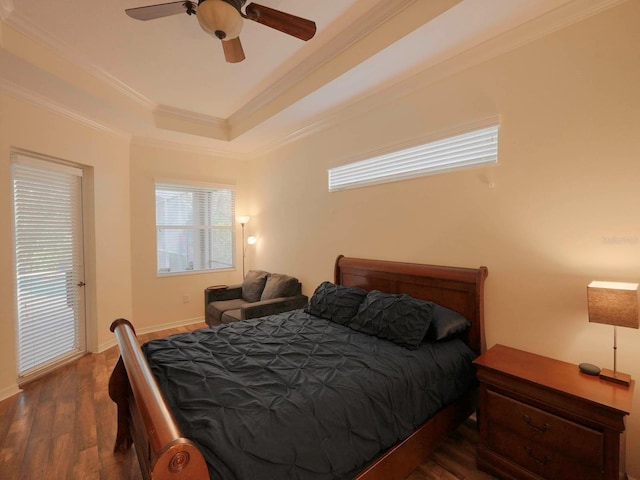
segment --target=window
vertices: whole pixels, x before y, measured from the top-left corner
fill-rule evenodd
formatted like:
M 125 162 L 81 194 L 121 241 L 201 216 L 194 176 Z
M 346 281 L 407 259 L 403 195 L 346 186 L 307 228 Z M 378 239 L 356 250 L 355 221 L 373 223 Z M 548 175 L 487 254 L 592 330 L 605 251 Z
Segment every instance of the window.
M 498 133 L 498 123 L 493 118 L 492 125 L 474 130 L 411 147 L 398 150 L 371 158 L 329 169 L 328 174 L 328 184 L 330 192 L 343 189 L 354 188 L 423 176 L 466 167 L 497 163 Z
M 185 184 L 170 182 L 156 182 L 155 192 L 156 202 L 157 256 L 157 271 L 159 275 L 226 269 L 234 267 L 235 251 L 234 219 L 235 215 L 235 190 L 229 186 Z

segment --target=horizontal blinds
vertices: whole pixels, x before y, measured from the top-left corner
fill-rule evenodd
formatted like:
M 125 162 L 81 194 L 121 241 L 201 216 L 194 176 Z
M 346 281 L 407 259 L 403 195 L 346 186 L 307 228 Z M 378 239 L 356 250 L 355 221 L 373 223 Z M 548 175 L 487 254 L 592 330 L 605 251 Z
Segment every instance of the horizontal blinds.
M 24 376 L 34 369 L 39 369 L 68 355 L 84 351 L 84 337 L 78 313 L 79 305 L 78 282 L 82 280 L 81 209 L 81 170 L 77 168 L 52 164 L 52 168 L 42 168 L 43 161 L 18 158 L 17 162 L 12 164 L 13 184 L 16 277 L 17 283 L 18 339 L 19 375 Z
M 406 179 L 472 166 L 497 163 L 498 135 L 498 124 L 488 127 L 409 148 L 364 160 L 329 169 L 328 174 L 329 191 L 360 187 L 375 184 Z
M 220 269 L 234 267 L 234 238 L 235 192 L 232 187 L 178 184 L 157 182 L 156 189 L 157 261 L 159 274 L 171 274 L 184 272 Z

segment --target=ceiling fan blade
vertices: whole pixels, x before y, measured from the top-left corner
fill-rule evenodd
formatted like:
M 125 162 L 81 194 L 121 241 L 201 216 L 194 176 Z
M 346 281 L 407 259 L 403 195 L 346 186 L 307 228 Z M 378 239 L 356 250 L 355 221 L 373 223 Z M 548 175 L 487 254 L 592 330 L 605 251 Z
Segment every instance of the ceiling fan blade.
M 245 58 L 245 54 L 239 37 L 229 40 L 225 40 L 221 41 L 223 48 L 225 59 L 228 63 L 237 63 L 242 62 Z
M 193 13 L 195 13 L 195 7 L 193 2 L 183 0 L 179 1 L 127 9 L 125 11 L 127 15 L 135 19 L 144 21 L 174 15 L 191 11 Z
M 254 3 L 252 3 L 246 6 L 245 13 L 249 19 L 280 31 L 306 41 L 312 38 L 316 32 L 316 26 L 315 22 L 264 6 Z

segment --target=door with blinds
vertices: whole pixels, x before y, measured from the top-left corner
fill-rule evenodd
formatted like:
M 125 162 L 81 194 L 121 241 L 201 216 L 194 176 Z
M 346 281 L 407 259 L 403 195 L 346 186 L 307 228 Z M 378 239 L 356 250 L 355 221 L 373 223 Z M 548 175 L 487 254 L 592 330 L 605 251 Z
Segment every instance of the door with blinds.
M 85 352 L 84 286 L 83 235 L 82 217 L 82 169 L 22 154 L 12 153 L 12 168 L 14 220 L 18 371 L 19 382 L 36 376 Z

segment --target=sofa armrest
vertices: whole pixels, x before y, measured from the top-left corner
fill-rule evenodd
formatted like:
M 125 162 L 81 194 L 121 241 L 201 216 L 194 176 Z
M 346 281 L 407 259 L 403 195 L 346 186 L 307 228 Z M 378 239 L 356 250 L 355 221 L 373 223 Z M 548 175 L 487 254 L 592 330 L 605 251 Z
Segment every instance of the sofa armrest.
M 223 285 L 219 286 L 215 286 L 207 287 L 204 291 L 204 300 L 205 308 L 210 302 L 229 300 L 242 298 L 242 285 L 236 285 L 226 286 Z
M 241 319 L 248 319 L 266 316 L 302 308 L 308 303 L 308 297 L 305 295 L 298 295 L 290 297 L 281 297 L 252 303 L 246 304 L 240 308 Z

